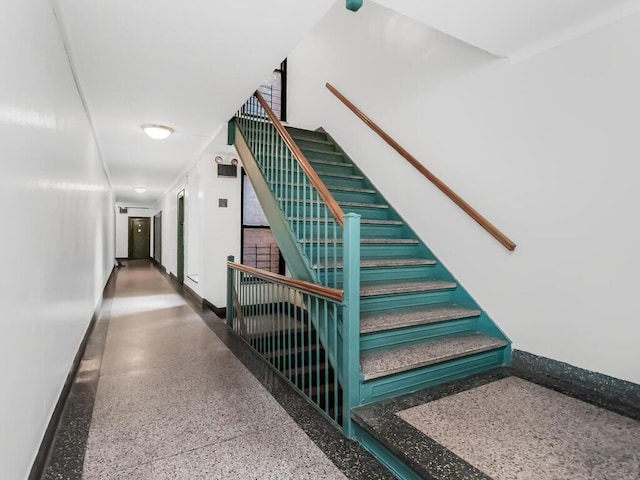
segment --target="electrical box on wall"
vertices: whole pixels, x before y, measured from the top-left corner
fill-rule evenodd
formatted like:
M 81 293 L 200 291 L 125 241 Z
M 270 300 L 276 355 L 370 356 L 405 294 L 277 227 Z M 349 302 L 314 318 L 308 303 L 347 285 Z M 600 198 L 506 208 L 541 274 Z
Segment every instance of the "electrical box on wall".
M 237 177 L 237 165 L 229 165 L 221 164 L 221 163 L 217 165 L 217 171 L 218 177 L 230 177 L 234 178 Z

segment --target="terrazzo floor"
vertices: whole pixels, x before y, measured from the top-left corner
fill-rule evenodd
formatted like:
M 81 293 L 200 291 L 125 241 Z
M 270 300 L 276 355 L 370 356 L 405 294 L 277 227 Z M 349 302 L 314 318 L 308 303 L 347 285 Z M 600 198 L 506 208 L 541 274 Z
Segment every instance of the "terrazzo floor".
M 397 412 L 396 415 L 495 480 L 640 480 L 640 422 L 513 376 Z
M 82 479 L 92 479 L 342 479 L 346 477 L 305 433 L 260 383 L 209 328 L 157 270 L 145 264 L 121 269 L 116 280 L 114 299 L 110 300 L 111 313 L 84 460 Z

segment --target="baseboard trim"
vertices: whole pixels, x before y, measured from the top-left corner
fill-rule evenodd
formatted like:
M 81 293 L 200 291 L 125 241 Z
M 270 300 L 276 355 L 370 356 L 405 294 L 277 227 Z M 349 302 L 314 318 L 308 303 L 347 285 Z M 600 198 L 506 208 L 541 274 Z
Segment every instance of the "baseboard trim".
M 203 300 L 201 296 L 190 287 L 188 285 L 184 284 L 182 286 L 185 293 L 191 297 L 198 305 L 203 305 Z
M 640 385 L 603 374 L 584 369 L 559 361 L 536 355 L 521 350 L 513 349 L 513 367 L 516 371 L 527 373 L 531 375 L 550 377 L 583 390 L 596 398 L 597 402 L 606 405 L 614 405 L 616 410 L 623 410 L 619 413 L 626 414 L 628 409 L 640 410 Z
M 85 356 L 90 337 L 94 331 L 96 324 L 101 312 L 106 294 L 113 287 L 117 270 L 114 265 L 104 288 L 79 347 L 77 351 L 48 424 L 28 477 L 29 480 L 38 480 L 42 478 L 46 472 L 48 466 L 53 452 L 54 441 L 57 437 L 57 433 L 62 421 L 68 401 L 73 389 L 80 365 Z M 84 459 L 84 448 L 81 455 Z
M 202 299 L 202 304 L 203 308 L 207 308 L 210 310 L 217 316 L 221 319 L 226 319 L 226 307 L 218 307 L 207 300 L 206 299 Z

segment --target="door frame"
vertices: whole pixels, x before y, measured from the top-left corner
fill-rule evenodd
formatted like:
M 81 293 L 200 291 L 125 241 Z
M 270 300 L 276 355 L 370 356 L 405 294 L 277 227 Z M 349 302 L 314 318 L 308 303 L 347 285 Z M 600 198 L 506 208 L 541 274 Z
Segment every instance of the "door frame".
M 185 275 L 184 273 L 185 261 L 185 191 L 183 188 L 177 195 L 177 235 L 176 276 L 178 284 L 183 284 Z

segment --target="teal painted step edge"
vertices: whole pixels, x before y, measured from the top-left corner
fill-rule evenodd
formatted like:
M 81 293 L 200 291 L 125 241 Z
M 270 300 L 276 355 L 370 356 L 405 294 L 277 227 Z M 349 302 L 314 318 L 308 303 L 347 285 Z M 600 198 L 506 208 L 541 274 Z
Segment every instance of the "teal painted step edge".
M 400 480 L 420 480 L 424 478 L 419 476 L 386 447 L 380 443 L 355 421 L 353 421 L 354 436 L 365 448 L 368 451 L 388 469 Z
M 458 379 L 493 368 L 505 365 L 510 354 L 510 348 L 508 344 L 507 346 L 451 360 L 367 381 L 360 383 L 361 405 L 388 399 L 403 394 L 412 392 Z

